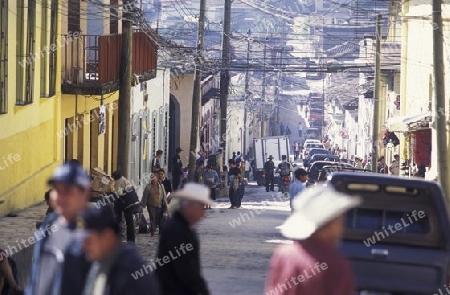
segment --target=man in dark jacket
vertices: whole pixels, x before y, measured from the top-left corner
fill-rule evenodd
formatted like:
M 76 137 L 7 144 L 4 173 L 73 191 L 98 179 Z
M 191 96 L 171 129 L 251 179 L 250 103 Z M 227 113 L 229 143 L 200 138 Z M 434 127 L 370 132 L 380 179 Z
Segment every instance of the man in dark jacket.
M 203 185 L 192 183 L 187 183 L 184 188 L 172 194 L 173 198 L 179 200 L 180 209 L 174 213 L 173 218 L 167 221 L 160 237 L 158 253 L 156 261 L 160 264 L 155 270 L 160 282 L 163 295 L 209 295 L 210 293 L 201 272 L 199 240 L 196 233 L 193 228 L 204 216 L 204 209 L 205 205 L 211 205 L 210 194 L 209 189 Z M 161 264 L 160 262 L 169 260 L 169 262 Z
M 165 190 L 166 194 L 172 193 L 173 189 L 172 190 L 172 185 L 169 179 L 166 177 L 165 170 L 161 168 L 159 171 L 158 175 L 160 183 L 162 184 Z
M 264 165 L 265 176 L 266 188 L 266 192 L 273 191 L 274 191 L 274 170 L 275 168 L 272 155 L 270 155 Z
M 37 242 L 34 246 L 33 262 L 29 284 L 25 290 L 25 295 L 80 295 L 86 278 L 86 273 L 90 266 L 82 251 L 82 240 L 74 233 L 77 217 L 86 207 L 90 196 L 90 177 L 78 163 L 69 162 L 57 168 L 48 183 L 53 187 L 56 192 L 55 212 L 49 215 L 35 234 Z
M 172 181 L 173 187 L 172 187 L 174 191 L 177 190 L 180 184 L 181 178 L 183 175 L 183 166 L 180 155 L 183 151 L 179 146 L 176 150 L 176 154 L 173 159 L 172 166 Z
M 133 219 L 133 214 L 142 213 L 143 211 L 139 198 L 135 190 L 130 181 L 125 178 L 119 170 L 117 170 L 112 173 L 112 176 L 115 181 L 115 185 L 114 208 L 118 224 L 121 224 L 123 215 L 125 217 L 127 241 L 130 242 L 135 242 L 136 234 L 135 227 L 135 223 Z
M 146 294 L 159 295 L 160 293 L 159 285 L 153 273 L 148 271 L 145 267 L 147 265 L 139 255 L 133 244 L 127 243 L 122 243 L 119 233 L 119 226 L 115 218 L 112 208 L 108 206 L 103 206 L 99 208 L 92 207 L 84 211 L 79 217 L 77 224 L 79 231 L 87 235 L 84 241 L 83 247 L 89 260 L 94 261 L 89 271 L 84 289 L 83 295 L 142 295 Z
M 151 171 L 153 173 L 158 173 L 161 168 L 160 160 L 161 160 L 163 153 L 163 151 L 162 150 L 158 150 L 157 149 L 156 154 L 155 158 L 152 160 Z

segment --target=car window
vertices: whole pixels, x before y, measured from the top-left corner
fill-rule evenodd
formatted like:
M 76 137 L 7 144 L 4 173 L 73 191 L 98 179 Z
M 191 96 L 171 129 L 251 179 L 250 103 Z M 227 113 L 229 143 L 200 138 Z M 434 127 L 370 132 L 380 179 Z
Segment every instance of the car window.
M 411 215 L 411 212 L 384 209 L 364 208 L 354 208 L 347 213 L 346 224 L 347 229 L 356 230 L 366 230 L 372 232 L 376 231 L 381 232 L 392 229 L 397 233 L 410 234 L 428 234 L 430 231 L 430 221 L 427 215 L 423 217 L 414 219 Z

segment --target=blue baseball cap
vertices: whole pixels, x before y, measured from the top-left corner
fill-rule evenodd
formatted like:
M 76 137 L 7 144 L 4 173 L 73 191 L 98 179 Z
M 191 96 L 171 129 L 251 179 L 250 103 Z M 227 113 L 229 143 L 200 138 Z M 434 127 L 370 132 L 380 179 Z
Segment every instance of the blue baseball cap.
M 119 233 L 119 226 L 112 208 L 110 205 L 104 205 L 99 207 L 95 206 L 89 207 L 82 212 L 79 216 L 77 222 L 77 230 L 81 230 L 86 234 L 92 231 L 101 231 L 107 229 L 113 229 L 115 233 Z
M 57 168 L 54 172 L 52 176 L 48 181 L 48 185 L 54 185 L 57 181 L 71 186 L 78 186 L 84 189 L 89 189 L 91 185 L 91 178 L 88 174 L 83 168 L 82 166 L 74 162 L 67 162 Z

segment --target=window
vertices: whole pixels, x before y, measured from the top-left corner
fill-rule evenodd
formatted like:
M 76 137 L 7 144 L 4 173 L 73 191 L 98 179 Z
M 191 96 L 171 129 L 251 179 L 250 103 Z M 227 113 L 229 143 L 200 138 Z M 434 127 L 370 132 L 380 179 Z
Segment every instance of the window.
M 382 209 L 375 209 L 357 208 L 349 211 L 347 215 L 346 226 L 348 229 L 357 230 L 363 230 L 371 232 L 380 231 L 397 226 L 396 232 L 404 234 L 428 234 L 431 230 L 430 225 L 430 221 L 427 214 L 421 218 L 417 218 L 412 212 L 388 210 Z
M 49 96 L 55 95 L 56 91 L 56 46 L 50 46 L 53 44 L 57 45 L 57 24 L 58 0 L 51 0 L 50 15 L 50 39 L 49 62 Z
M 118 34 L 118 17 L 119 11 L 118 7 L 119 5 L 119 1 L 117 0 L 110 0 L 110 6 L 111 4 L 110 13 L 110 34 Z
M 81 31 L 80 20 L 80 0 L 69 0 L 68 5 L 68 33 L 72 34 L 76 32 L 80 32 Z
M 40 50 L 43 50 L 39 54 L 38 58 L 40 58 L 40 91 L 41 97 L 47 97 L 49 92 L 47 86 L 48 88 L 47 80 L 48 82 L 48 49 L 50 45 L 49 42 L 49 27 L 50 23 L 48 19 L 49 15 L 48 10 L 48 0 L 41 0 L 41 31 L 40 42 L 41 40 Z
M 28 0 L 28 9 L 27 38 L 27 57 L 35 58 L 35 40 L 36 18 L 36 0 Z M 33 63 L 27 64 L 26 71 L 26 77 L 25 86 L 26 84 L 25 91 L 26 89 L 25 95 L 25 99 L 26 103 L 31 103 L 33 100 L 34 76 L 34 72 L 35 62 L 31 62 Z
M 35 60 L 36 56 L 34 51 L 35 43 L 36 15 L 36 0 L 17 0 L 17 56 L 20 66 L 16 69 L 17 81 L 17 88 L 16 105 L 24 105 L 32 103 L 33 99 L 34 73 Z M 25 32 L 25 27 L 26 29 L 26 35 Z
M 8 105 L 7 104 L 7 59 L 7 33 L 8 15 L 8 11 L 7 0 L 0 0 L 0 114 L 6 113 Z

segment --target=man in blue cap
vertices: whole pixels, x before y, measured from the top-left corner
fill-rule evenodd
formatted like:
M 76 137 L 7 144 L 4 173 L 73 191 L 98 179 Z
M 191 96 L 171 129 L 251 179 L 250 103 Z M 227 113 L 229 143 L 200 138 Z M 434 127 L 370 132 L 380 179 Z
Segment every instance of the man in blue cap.
M 55 212 L 50 214 L 42 224 L 39 232 L 44 234 L 37 237 L 37 242 L 34 249 L 32 270 L 29 283 L 25 294 L 32 295 L 61 295 L 81 294 L 87 272 L 90 266 L 86 259 L 82 250 L 82 239 L 74 233 L 77 217 L 86 208 L 90 195 L 90 177 L 84 169 L 75 161 L 70 161 L 57 168 L 48 182 L 54 189 L 56 193 L 56 205 Z
M 77 228 L 82 231 L 86 237 L 84 241 L 83 247 L 89 260 L 94 261 L 88 275 L 84 289 L 83 295 L 142 295 L 146 294 L 159 295 L 160 293 L 159 284 L 153 272 L 148 270 L 150 267 L 139 255 L 134 243 L 122 243 L 118 224 L 111 206 L 103 206 L 99 208 L 92 207 L 85 210 L 78 219 L 77 224 Z

